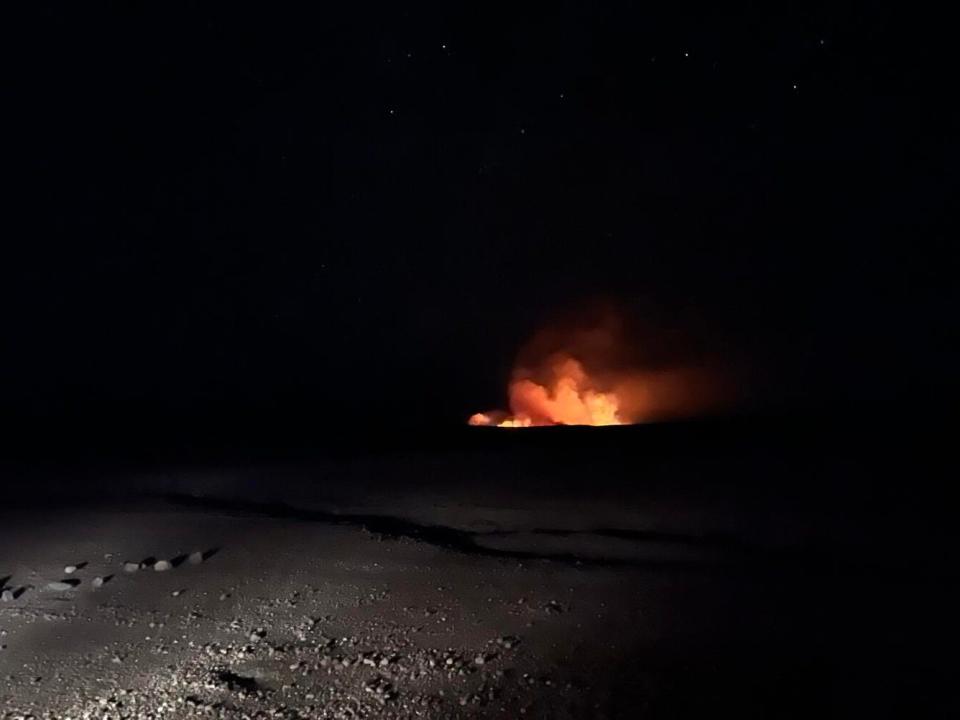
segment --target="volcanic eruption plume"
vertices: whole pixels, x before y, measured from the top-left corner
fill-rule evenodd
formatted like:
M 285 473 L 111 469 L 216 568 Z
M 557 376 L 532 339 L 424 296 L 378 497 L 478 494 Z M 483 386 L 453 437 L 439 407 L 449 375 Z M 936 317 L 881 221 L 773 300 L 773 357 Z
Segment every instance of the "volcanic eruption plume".
M 705 368 L 680 363 L 675 357 L 665 361 L 663 352 L 642 351 L 634 328 L 628 328 L 621 315 L 606 308 L 601 312 L 592 312 L 576 321 L 553 326 L 537 334 L 520 353 L 508 387 L 509 412 L 497 410 L 473 414 L 468 421 L 472 426 L 523 427 L 561 425 L 583 425 L 602 426 L 631 424 L 694 415 L 717 405 L 725 394 L 716 376 Z
M 542 384 L 530 377 L 518 376 L 512 381 L 509 388 L 510 406 L 514 414 L 505 417 L 502 413 L 477 413 L 470 418 L 469 423 L 475 425 L 497 425 L 503 427 L 522 427 L 538 425 L 618 425 L 626 422 L 621 417 L 618 397 L 615 392 L 606 392 L 599 389 L 578 360 L 571 356 L 560 353 L 548 359 L 545 372 L 548 377 Z

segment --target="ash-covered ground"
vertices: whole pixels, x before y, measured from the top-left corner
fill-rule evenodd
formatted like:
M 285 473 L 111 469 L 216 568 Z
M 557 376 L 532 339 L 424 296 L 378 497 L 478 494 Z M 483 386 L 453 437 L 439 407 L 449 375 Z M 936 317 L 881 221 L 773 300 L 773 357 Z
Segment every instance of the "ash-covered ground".
M 457 446 L 267 462 L 156 462 L 119 466 L 5 465 L 5 482 L 18 490 L 0 512 L 0 718 L 665 718 L 956 717 L 953 617 L 958 606 L 955 535 L 937 476 L 917 474 L 910 481 L 890 482 L 911 456 L 874 446 L 780 434 L 750 426 L 733 430 L 676 427 L 502 435 L 482 430 Z

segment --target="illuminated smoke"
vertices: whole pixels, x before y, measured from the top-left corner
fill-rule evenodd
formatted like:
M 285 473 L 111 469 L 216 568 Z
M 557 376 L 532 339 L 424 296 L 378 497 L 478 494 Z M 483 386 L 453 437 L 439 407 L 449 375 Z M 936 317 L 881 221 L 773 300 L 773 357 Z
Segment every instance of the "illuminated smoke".
M 510 412 L 492 411 L 473 414 L 468 421 L 473 426 L 523 427 L 561 425 L 584 425 L 601 426 L 631 424 L 697 415 L 721 404 L 726 394 L 713 371 L 676 362 L 645 367 L 641 343 L 625 326 L 619 315 L 607 309 L 577 324 L 553 326 L 537 334 L 521 352 L 509 383 L 508 392 Z

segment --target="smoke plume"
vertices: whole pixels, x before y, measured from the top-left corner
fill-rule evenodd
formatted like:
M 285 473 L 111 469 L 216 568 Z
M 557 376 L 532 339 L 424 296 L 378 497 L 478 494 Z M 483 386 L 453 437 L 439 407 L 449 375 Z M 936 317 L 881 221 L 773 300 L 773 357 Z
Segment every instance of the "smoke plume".
M 731 399 L 730 387 L 723 379 L 717 363 L 710 362 L 703 356 L 694 357 L 690 347 L 680 347 L 675 337 L 668 338 L 609 304 L 593 305 L 547 326 L 531 338 L 518 355 L 508 387 L 509 411 L 491 411 L 472 415 L 470 424 L 515 427 L 555 425 L 614 425 L 639 423 L 695 416 L 719 409 Z

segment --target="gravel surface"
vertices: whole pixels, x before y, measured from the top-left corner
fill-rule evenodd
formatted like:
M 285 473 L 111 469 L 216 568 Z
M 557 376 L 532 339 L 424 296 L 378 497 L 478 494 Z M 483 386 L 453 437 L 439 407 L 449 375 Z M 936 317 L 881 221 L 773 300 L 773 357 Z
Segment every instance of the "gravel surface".
M 957 604 L 956 583 L 927 577 L 831 568 L 803 559 L 752 554 L 656 535 L 515 532 L 486 522 L 482 542 L 467 542 L 452 529 L 411 530 L 406 521 L 332 522 L 328 516 L 278 517 L 175 506 L 154 501 L 49 512 L 18 512 L 0 518 L 0 718 L 57 720 L 191 718 L 697 718 L 713 716 L 810 718 L 818 716 L 951 717 L 953 695 L 937 693 L 951 683 L 935 652 L 952 648 L 941 628 Z

